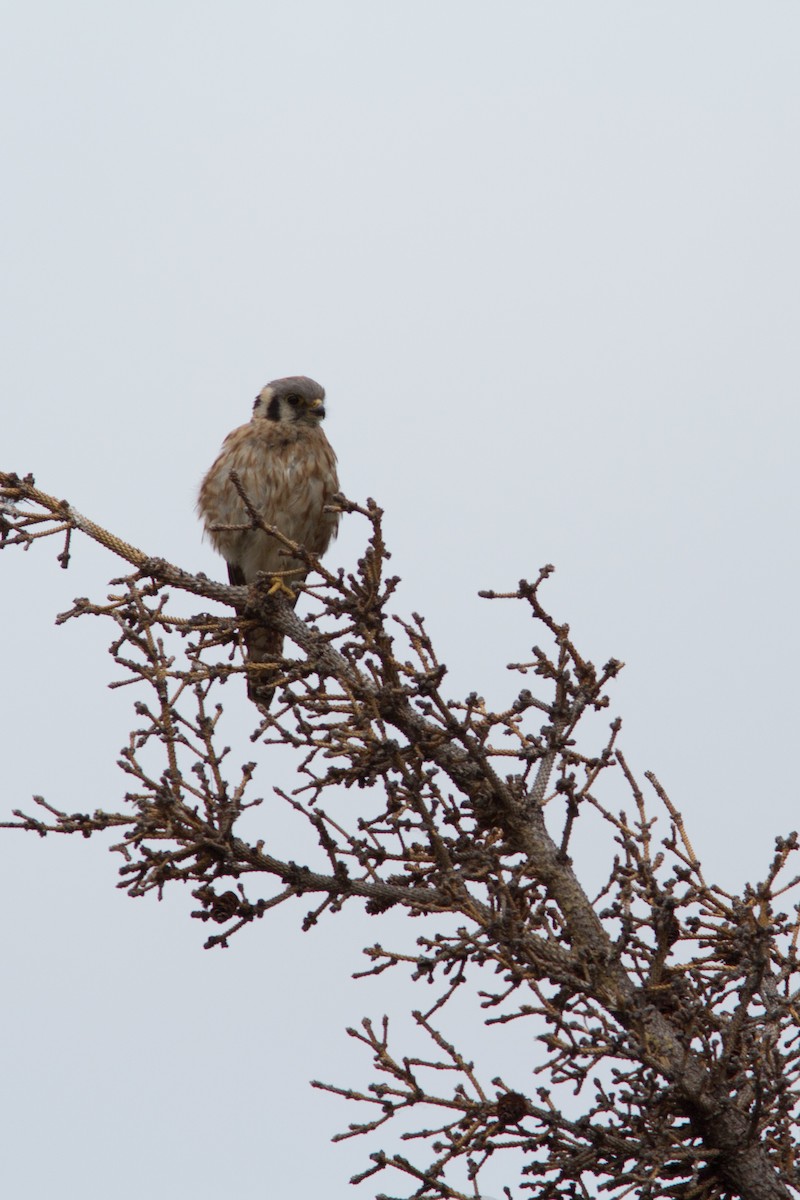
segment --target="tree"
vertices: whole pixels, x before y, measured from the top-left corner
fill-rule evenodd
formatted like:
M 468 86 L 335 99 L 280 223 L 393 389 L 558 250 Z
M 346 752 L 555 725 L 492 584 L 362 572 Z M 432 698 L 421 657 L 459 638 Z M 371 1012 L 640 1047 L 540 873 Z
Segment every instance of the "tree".
M 388 608 L 398 580 L 387 576 L 380 508 L 337 499 L 342 511 L 365 520 L 369 536 L 355 575 L 333 572 L 271 528 L 260 526 L 312 569 L 304 589 L 313 609 L 303 620 L 266 579 L 248 588 L 227 586 L 142 553 L 14 474 L 0 474 L 0 539 L 5 549 L 53 536 L 66 539 L 58 560 L 67 567 L 73 534 L 87 535 L 133 566 L 104 603 L 81 598 L 58 622 L 94 614 L 112 623 L 114 661 L 144 692 L 121 764 L 132 785 L 119 812 L 65 813 L 37 797 L 38 813 L 16 812 L 5 828 L 82 835 L 117 829 L 122 881 L 133 897 L 188 882 L 199 905 L 193 916 L 214 928 L 205 945 L 221 946 L 281 903 L 308 897 L 307 926 L 360 902 L 377 921 L 392 908 L 420 920 L 412 945 L 368 947 L 368 974 L 410 968 L 414 980 L 434 985 L 413 1017 L 431 1047 L 426 1058 L 394 1046 L 387 1018 L 349 1031 L 370 1053 L 374 1079 L 364 1090 L 324 1081 L 315 1085 L 348 1098 L 364 1114 L 342 1137 L 402 1128 L 412 1154 L 375 1150 L 357 1181 L 399 1171 L 408 1197 L 479 1197 L 483 1166 L 504 1151 L 522 1169 L 506 1196 L 717 1197 L 786 1198 L 799 1188 L 796 1129 L 800 1067 L 797 952 L 799 912 L 779 903 L 799 881 L 787 875 L 798 837 L 779 838 L 763 880 L 735 896 L 706 881 L 678 811 L 649 772 L 649 801 L 619 746 L 620 722 L 612 719 L 598 745 L 596 730 L 620 662 L 596 668 L 544 606 L 540 595 L 552 567 L 508 594 L 484 593 L 492 602 L 525 604 L 545 646 L 511 669 L 536 680 L 538 694 L 523 686 L 505 712 L 491 712 L 477 691 L 457 701 L 443 694 L 445 673 L 418 614 L 402 619 Z M 275 663 L 282 675 L 273 709 L 258 713 L 257 740 L 296 752 L 298 788 L 277 793 L 312 829 L 317 850 L 307 863 L 283 860 L 245 833 L 255 763 L 233 771 L 219 737 L 222 685 L 247 671 L 242 639 L 260 623 L 282 632 L 298 652 Z M 534 1068 L 543 1082 L 527 1093 L 500 1078 L 480 1079 L 468 1055 L 447 1033 L 448 1005 L 475 981 L 480 989 L 478 1020 L 530 1030 L 520 1044 L 539 1046 Z M 592 900 L 577 879 L 570 852 L 578 826 L 592 814 L 601 817 L 610 846 L 605 885 Z M 183 618 L 169 612 L 171 592 L 187 593 L 223 609 Z M 471 1191 L 456 1188 L 453 1171 L 466 1165 Z M 360 790 L 358 805 L 340 803 L 352 788 Z

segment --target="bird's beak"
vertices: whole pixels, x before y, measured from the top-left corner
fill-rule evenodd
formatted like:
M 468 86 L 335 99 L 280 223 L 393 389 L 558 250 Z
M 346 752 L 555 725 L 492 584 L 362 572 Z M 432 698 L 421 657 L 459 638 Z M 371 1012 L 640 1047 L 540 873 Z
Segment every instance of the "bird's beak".
M 320 398 L 315 398 L 310 405 L 310 409 L 314 414 L 316 416 L 320 418 L 324 418 L 326 414 L 325 413 L 324 400 Z

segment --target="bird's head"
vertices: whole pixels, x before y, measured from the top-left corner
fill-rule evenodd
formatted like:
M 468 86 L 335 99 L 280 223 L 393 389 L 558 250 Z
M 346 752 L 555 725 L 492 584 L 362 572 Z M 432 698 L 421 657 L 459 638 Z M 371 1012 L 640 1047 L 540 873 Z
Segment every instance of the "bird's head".
M 254 405 L 253 419 L 265 419 L 277 422 L 299 422 L 310 425 L 315 425 L 325 417 L 325 389 L 319 384 L 306 376 L 294 376 L 275 380 L 266 385 L 256 398 Z

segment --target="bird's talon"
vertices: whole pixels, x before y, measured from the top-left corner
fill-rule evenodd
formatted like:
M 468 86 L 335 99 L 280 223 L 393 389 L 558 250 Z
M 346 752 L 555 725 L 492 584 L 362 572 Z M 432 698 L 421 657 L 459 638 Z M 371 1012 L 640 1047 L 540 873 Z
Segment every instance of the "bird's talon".
M 273 577 L 267 593 L 270 596 L 280 593 L 284 593 L 293 604 L 296 600 L 296 594 L 290 586 L 279 576 Z

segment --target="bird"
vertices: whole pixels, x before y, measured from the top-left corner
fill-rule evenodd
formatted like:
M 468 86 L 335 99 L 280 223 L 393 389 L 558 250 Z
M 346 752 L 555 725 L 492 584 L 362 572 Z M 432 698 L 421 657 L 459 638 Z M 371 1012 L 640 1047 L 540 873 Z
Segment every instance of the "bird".
M 321 558 L 337 533 L 339 514 L 328 507 L 339 488 L 335 454 L 320 424 L 326 415 L 324 387 L 306 376 L 291 376 L 268 382 L 256 396 L 251 421 L 232 430 L 225 438 L 220 453 L 204 477 L 198 493 L 197 510 L 209 540 L 226 561 L 231 585 L 251 585 L 260 573 L 273 576 L 273 589 L 285 591 L 296 604 L 297 596 L 290 584 L 304 582 L 307 565 L 290 554 L 278 539 L 263 530 L 250 527 L 251 518 L 230 474 L 235 471 L 244 494 L 263 522 Z M 244 638 L 248 663 L 248 695 L 261 709 L 269 708 L 280 673 L 273 664 L 282 655 L 283 635 L 265 625 L 245 630 Z M 253 669 L 253 664 L 272 663 L 271 668 Z

